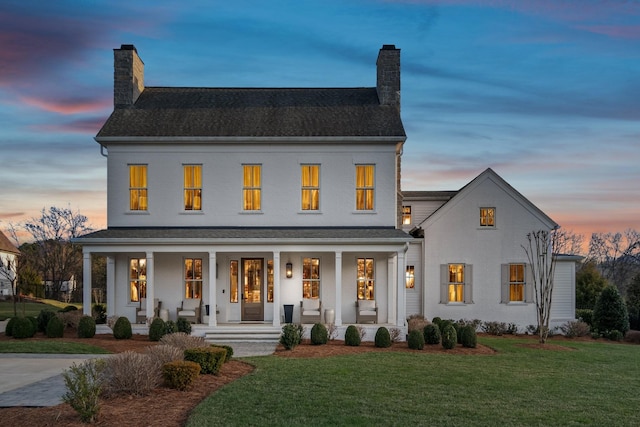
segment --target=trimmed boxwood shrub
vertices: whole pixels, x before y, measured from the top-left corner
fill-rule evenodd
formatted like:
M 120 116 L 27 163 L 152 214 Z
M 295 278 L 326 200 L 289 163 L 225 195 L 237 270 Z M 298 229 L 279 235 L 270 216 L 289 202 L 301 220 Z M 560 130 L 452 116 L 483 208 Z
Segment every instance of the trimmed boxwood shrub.
M 413 330 L 409 333 L 408 340 L 408 346 L 410 349 L 421 350 L 424 348 L 425 342 L 423 332 L 419 330 Z
M 32 324 L 35 332 L 34 333 L 38 331 L 38 322 L 36 317 L 32 316 L 27 316 L 27 318 Z
M 179 332 L 177 326 L 175 322 L 171 320 L 169 320 L 165 322 L 165 335 L 166 335 Z
M 64 313 L 66 313 L 72 311 L 76 311 L 79 309 L 75 306 L 71 305 L 67 305 L 63 309 L 59 310 Z
M 149 339 L 152 341 L 159 341 L 166 332 L 166 325 L 163 319 L 157 317 L 153 319 L 153 320 L 149 328 Z
M 168 387 L 180 390 L 186 390 L 193 384 L 199 375 L 201 368 L 199 364 L 191 361 L 172 361 L 174 362 L 169 362 L 163 365 L 162 370 L 162 375 L 165 383 Z
M 96 331 L 96 321 L 92 316 L 84 315 L 79 320 L 77 333 L 79 338 L 94 338 Z
M 593 326 L 598 332 L 603 333 L 609 331 L 618 330 L 624 335 L 629 329 L 629 321 L 627 308 L 616 287 L 612 286 L 608 286 L 603 289 L 596 302 L 593 313 Z
M 437 324 L 433 323 L 425 326 L 423 331 L 424 339 L 426 344 L 431 345 L 440 344 L 441 336 L 440 330 Z
M 442 332 L 442 344 L 443 348 L 448 349 L 452 349 L 456 347 L 457 341 L 457 337 L 456 332 L 454 327 L 452 323 L 448 323 L 443 326 Z
M 15 322 L 18 317 L 13 317 L 9 319 L 5 327 L 5 334 L 8 338 L 9 337 L 13 336 L 13 333 L 12 333 Z
M 49 338 L 62 338 L 64 335 L 64 325 L 62 321 L 58 316 L 55 316 L 50 319 L 46 329 L 46 336 Z
M 56 314 L 54 311 L 47 309 L 43 309 L 45 310 L 41 310 L 37 317 L 37 330 L 40 332 L 45 332 L 50 319 L 56 316 Z
M 280 342 L 287 350 L 291 350 L 297 346 L 301 342 L 303 333 L 303 329 L 302 325 L 289 323 L 282 326 L 282 334 L 280 338 Z
M 460 330 L 460 342 L 463 347 L 470 348 L 477 348 L 477 335 L 476 331 L 474 327 L 470 325 L 465 325 Z
M 35 327 L 33 325 L 32 321 L 25 317 L 16 317 L 13 325 L 11 333 L 14 338 L 19 339 L 29 338 L 34 336 L 36 331 Z
M 391 341 L 390 333 L 386 327 L 379 327 L 376 333 L 374 341 L 376 347 L 382 348 L 386 348 L 391 347 L 392 342 Z
M 191 323 L 185 318 L 181 317 L 177 319 L 176 327 L 177 325 L 178 332 L 182 332 L 187 334 L 191 334 L 192 328 Z
M 201 374 L 217 374 L 226 359 L 226 348 L 211 346 L 209 347 L 203 347 L 187 349 L 184 352 L 184 357 L 185 361 L 191 361 L 199 364 L 201 369 Z
M 612 330 L 607 334 L 607 338 L 610 340 L 615 341 L 622 341 L 624 335 L 621 331 L 617 330 Z
M 359 346 L 361 343 L 361 337 L 359 332 L 355 325 L 349 325 L 346 330 L 345 335 L 345 345 L 352 346 Z
M 589 325 L 589 326 L 593 326 L 593 310 L 591 309 L 576 309 L 576 319 L 580 320 Z
M 432 319 L 432 323 L 437 325 L 440 329 L 441 328 L 441 324 L 442 320 L 440 317 L 437 316 Z
M 322 345 L 328 343 L 328 332 L 326 327 L 321 323 L 317 323 L 313 325 L 310 333 L 311 343 L 314 345 Z
M 229 361 L 232 357 L 234 352 L 232 347 L 227 345 L 213 344 L 212 345 L 212 346 L 222 348 L 226 350 L 226 357 L 224 361 L 225 363 Z
M 113 332 L 114 338 L 119 339 L 130 339 L 132 336 L 132 329 L 130 321 L 125 317 L 119 317 L 114 325 Z

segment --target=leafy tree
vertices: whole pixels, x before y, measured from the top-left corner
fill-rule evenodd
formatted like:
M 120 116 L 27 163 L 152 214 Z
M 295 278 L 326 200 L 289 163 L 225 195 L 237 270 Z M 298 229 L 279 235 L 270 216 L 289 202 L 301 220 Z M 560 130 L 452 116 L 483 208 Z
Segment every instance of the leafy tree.
M 576 272 L 576 309 L 593 309 L 597 299 L 601 292 L 608 284 L 598 269 L 594 261 L 587 261 L 580 270 Z
M 588 258 L 596 263 L 601 270 L 605 278 L 612 284 L 616 286 L 621 294 L 624 294 L 627 284 L 630 280 L 640 269 L 640 232 L 633 229 L 628 229 L 623 233 L 594 233 L 591 238 Z
M 612 286 L 607 286 L 601 293 L 594 308 L 593 319 L 594 328 L 600 333 L 609 332 L 615 330 L 619 331 L 624 335 L 629 329 L 629 321 L 627 309 L 616 287 Z
M 627 291 L 626 296 L 627 306 L 632 307 L 640 307 L 640 274 L 636 274 L 627 287 Z
M 543 344 L 546 342 L 549 332 L 549 323 L 551 314 L 552 294 L 554 282 L 554 273 L 556 261 L 555 254 L 557 254 L 558 240 L 555 230 L 550 232 L 545 230 L 540 230 L 527 233 L 528 246 L 523 246 L 528 259 L 533 281 L 538 326 L 539 342 Z

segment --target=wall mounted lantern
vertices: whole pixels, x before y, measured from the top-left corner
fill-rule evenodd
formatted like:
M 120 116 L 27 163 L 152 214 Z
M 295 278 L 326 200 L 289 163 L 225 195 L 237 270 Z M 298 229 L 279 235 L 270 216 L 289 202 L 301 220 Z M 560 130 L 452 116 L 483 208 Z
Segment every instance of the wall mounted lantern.
M 287 262 L 286 265 L 286 278 L 292 278 L 292 273 L 293 275 L 292 268 L 292 264 L 291 262 Z

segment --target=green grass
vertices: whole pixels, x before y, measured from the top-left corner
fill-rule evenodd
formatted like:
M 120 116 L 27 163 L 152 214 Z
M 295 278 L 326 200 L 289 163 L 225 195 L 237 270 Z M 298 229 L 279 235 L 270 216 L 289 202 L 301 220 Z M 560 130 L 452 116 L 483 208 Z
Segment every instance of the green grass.
M 56 312 L 68 305 L 73 305 L 82 310 L 82 304 L 67 304 L 59 301 L 51 300 L 39 300 L 42 302 L 23 302 L 21 301 L 17 303 L 17 311 L 19 316 L 23 316 L 23 307 L 24 309 L 24 315 L 37 317 L 41 310 L 48 309 Z M 0 321 L 5 320 L 8 318 L 14 317 L 14 303 L 11 301 L 0 301 Z
M 110 352 L 102 348 L 82 343 L 73 343 L 53 340 L 49 341 L 36 341 L 26 339 L 22 340 L 18 340 L 0 341 L 0 353 L 38 353 L 61 354 L 108 354 Z
M 497 349 L 496 355 L 458 355 L 415 353 L 373 353 L 317 359 L 296 359 L 271 356 L 246 359 L 257 367 L 253 373 L 226 386 L 203 401 L 192 413 L 187 426 L 237 425 L 241 426 L 322 425 L 343 426 L 397 425 L 464 426 L 580 426 L 585 425 L 640 426 L 640 347 L 599 341 L 589 342 L 558 342 L 574 350 L 560 351 L 522 348 L 518 344 L 535 341 L 500 338 L 482 338 L 479 342 Z

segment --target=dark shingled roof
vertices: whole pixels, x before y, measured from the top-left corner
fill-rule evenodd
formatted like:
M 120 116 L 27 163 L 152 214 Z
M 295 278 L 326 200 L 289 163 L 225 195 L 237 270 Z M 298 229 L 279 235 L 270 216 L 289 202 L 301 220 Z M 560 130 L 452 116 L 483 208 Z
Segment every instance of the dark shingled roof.
M 397 137 L 403 140 L 406 136 L 398 108 L 380 105 L 376 88 L 180 88 L 146 87 L 132 107 L 116 108 L 96 137 L 314 137 Z
M 21 253 L 20 252 L 10 241 L 2 231 L 0 231 L 0 251 L 5 252 L 17 254 Z
M 347 239 L 353 241 L 376 241 L 399 242 L 412 240 L 410 236 L 401 230 L 393 228 L 323 228 L 308 228 L 216 227 L 121 227 L 102 230 L 90 233 L 79 238 L 80 243 L 117 239 L 122 241 L 151 240 L 179 240 L 183 243 L 191 243 L 205 240 L 209 242 L 228 243 L 240 243 L 244 240 L 287 241 L 311 243 L 315 241 L 340 240 Z

